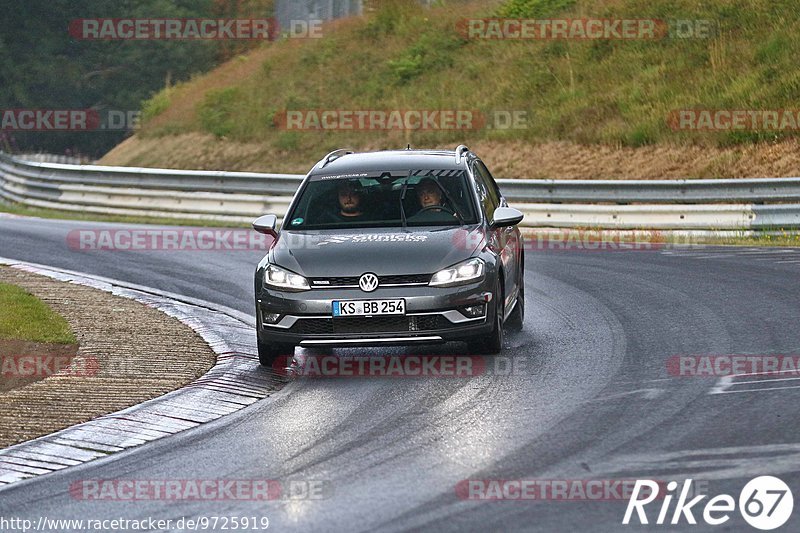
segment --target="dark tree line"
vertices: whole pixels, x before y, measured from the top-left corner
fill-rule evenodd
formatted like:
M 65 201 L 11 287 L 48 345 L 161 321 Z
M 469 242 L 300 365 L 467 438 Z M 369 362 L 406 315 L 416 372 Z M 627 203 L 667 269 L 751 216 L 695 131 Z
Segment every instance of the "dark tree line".
M 176 83 L 208 70 L 220 62 L 252 45 L 251 42 L 142 40 L 138 41 L 95 41 L 74 39 L 69 32 L 70 22 L 77 19 L 106 18 L 150 18 L 265 17 L 270 15 L 271 0 L 0 0 L 0 110 L 17 109 L 96 109 L 101 117 L 110 110 L 139 110 L 142 102 L 168 83 Z M 84 155 L 99 156 L 120 142 L 130 132 L 120 131 L 68 132 L 62 131 L 28 132 L 1 130 L 0 149 L 23 152 L 40 151 L 55 153 L 71 152 Z

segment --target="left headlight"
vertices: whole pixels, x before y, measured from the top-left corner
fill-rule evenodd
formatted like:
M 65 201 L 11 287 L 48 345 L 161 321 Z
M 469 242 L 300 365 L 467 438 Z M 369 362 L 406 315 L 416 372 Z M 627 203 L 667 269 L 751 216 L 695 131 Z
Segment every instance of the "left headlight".
M 444 287 L 457 285 L 470 282 L 479 279 L 483 277 L 485 269 L 485 264 L 483 260 L 479 258 L 474 258 L 462 262 L 449 268 L 437 272 L 432 278 L 429 284 L 431 286 L 439 286 Z
M 309 284 L 306 278 L 302 276 L 289 271 L 280 267 L 271 264 L 266 267 L 264 274 L 264 281 L 267 286 L 280 289 L 297 291 L 310 290 Z

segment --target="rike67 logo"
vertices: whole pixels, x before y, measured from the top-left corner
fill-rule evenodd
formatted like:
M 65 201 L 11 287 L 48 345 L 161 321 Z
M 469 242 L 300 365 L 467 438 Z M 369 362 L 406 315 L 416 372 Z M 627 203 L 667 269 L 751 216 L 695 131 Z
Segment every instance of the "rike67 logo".
M 679 484 L 675 481 L 668 482 L 665 495 L 659 492 L 659 483 L 651 480 L 637 480 L 627 506 L 622 523 L 626 525 L 630 524 L 635 512 L 640 524 L 650 524 L 645 507 L 657 499 L 662 502 L 655 524 L 660 525 L 668 524 L 675 525 L 680 524 L 683 520 L 692 525 L 698 524 L 694 512 L 700 513 L 700 507 L 692 509 L 708 496 L 702 494 L 689 499 L 692 487 L 692 479 L 684 480 L 679 496 L 676 491 Z M 740 492 L 738 499 L 738 509 L 744 520 L 751 526 L 760 530 L 773 530 L 785 524 L 791 516 L 793 508 L 793 496 L 789 486 L 780 479 L 772 476 L 760 476 L 749 481 Z M 707 501 L 702 509 L 702 518 L 706 524 L 713 526 L 722 525 L 729 521 L 731 513 L 736 510 L 737 504 L 732 495 L 720 494 Z M 670 517 L 670 509 L 674 496 L 678 496 L 676 505 Z

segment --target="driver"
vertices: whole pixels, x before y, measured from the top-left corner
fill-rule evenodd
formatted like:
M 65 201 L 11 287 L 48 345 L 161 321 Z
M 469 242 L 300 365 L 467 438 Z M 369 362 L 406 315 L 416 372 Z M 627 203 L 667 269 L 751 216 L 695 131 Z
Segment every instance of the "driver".
M 455 214 L 449 209 L 443 205 L 443 200 L 442 191 L 439 185 L 431 178 L 423 178 L 416 187 L 417 200 L 420 206 L 420 210 L 408 220 L 412 221 L 439 222 L 448 221 L 452 218 L 455 218 Z
M 417 197 L 421 208 L 424 208 L 442 205 L 442 195 L 439 186 L 430 178 L 425 178 L 421 180 L 416 188 Z M 433 210 L 440 213 L 441 209 L 440 209 Z

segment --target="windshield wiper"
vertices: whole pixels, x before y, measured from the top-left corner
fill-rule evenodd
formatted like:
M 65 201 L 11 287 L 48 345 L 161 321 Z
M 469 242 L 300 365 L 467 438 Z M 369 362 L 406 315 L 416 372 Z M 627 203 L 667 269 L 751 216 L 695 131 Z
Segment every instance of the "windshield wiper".
M 401 190 L 400 199 L 399 201 L 400 205 L 401 219 L 403 231 L 407 229 L 407 218 L 404 207 L 404 202 L 408 187 L 409 178 L 411 177 L 411 173 L 409 170 L 409 176 L 406 178 Z
M 465 223 L 462 215 L 459 211 L 457 206 L 452 197 L 444 187 L 436 180 L 434 180 L 437 186 L 442 192 L 449 205 L 452 207 L 453 214 L 455 215 L 459 222 L 462 227 Z

